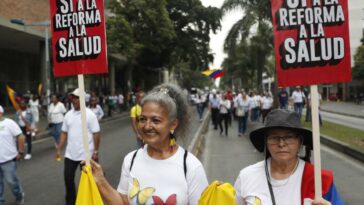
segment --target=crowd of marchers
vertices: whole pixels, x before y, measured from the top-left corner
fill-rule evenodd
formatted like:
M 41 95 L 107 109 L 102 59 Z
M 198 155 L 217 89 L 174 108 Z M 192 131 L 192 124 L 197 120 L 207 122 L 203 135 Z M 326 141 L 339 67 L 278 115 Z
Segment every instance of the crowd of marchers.
M 120 171 L 120 179 L 117 188 L 112 187 L 104 175 L 102 165 L 98 163 L 100 140 L 100 127 L 97 115 L 90 109 L 86 108 L 86 121 L 88 133 L 89 153 L 91 153 L 91 167 L 95 181 L 103 199 L 110 205 L 150 205 L 154 204 L 185 205 L 197 205 L 202 194 L 208 185 L 205 169 L 199 159 L 178 144 L 176 139 L 185 137 L 191 123 L 187 96 L 180 87 L 172 84 L 164 84 L 157 86 L 147 93 L 139 92 L 136 103 L 131 110 L 132 123 L 138 142 L 138 148 L 125 156 Z M 243 90 L 235 95 L 231 92 L 219 92 L 213 90 L 203 97 L 198 95 L 194 101 L 199 111 L 201 102 L 210 109 L 214 129 L 220 126 L 221 135 L 223 131 L 222 122 L 224 120 L 226 136 L 229 123 L 235 117 L 238 121 L 239 136 L 247 135 L 246 130 L 246 122 L 248 118 L 253 121 L 264 121 L 265 125 L 249 133 L 249 138 L 255 148 L 260 152 L 264 153 L 265 159 L 242 169 L 235 182 L 235 204 L 244 205 L 263 204 L 342 205 L 342 201 L 333 182 L 333 176 L 330 171 L 322 170 L 322 197 L 315 197 L 315 191 L 313 187 L 314 169 L 310 161 L 312 147 L 312 132 L 302 127 L 300 114 L 283 109 L 272 109 L 273 101 L 272 95 L 268 91 L 261 96 L 252 91 L 247 93 Z M 72 109 L 63 116 L 60 135 L 56 147 L 57 157 L 60 157 L 63 147 L 67 147 L 64 154 L 64 177 L 66 189 L 65 205 L 74 205 L 76 200 L 75 172 L 84 162 L 86 155 L 83 146 L 81 130 L 80 95 L 80 90 L 76 89 L 71 94 Z M 19 126 L 12 120 L 2 117 L 4 110 L 0 106 L 0 149 L 0 182 L 7 181 L 19 205 L 24 203 L 24 191 L 16 174 L 16 162 L 23 157 L 25 138 Z M 0 204 L 4 204 L 3 191 L 3 185 L 0 185 Z M 295 93 L 290 97 L 295 107 L 298 102 L 294 101 Z M 300 87 L 296 87 L 296 92 L 300 92 Z M 305 154 L 300 154 L 303 149 Z

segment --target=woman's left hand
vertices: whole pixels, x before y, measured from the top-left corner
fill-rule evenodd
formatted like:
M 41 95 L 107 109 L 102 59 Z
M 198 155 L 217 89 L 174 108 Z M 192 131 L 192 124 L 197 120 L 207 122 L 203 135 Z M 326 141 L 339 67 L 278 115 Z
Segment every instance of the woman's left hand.
M 326 199 L 321 198 L 320 199 L 316 199 L 312 201 L 312 205 L 331 205 L 331 203 L 330 202 L 325 200 Z

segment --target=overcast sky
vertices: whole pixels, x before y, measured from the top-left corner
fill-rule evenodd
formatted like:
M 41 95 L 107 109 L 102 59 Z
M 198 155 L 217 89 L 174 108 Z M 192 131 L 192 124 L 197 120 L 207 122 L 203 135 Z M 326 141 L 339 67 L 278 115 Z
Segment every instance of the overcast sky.
M 216 68 L 220 67 L 222 62 L 223 62 L 225 55 L 223 51 L 223 44 L 226 36 L 228 32 L 234 23 L 238 21 L 242 16 L 242 12 L 232 12 L 227 15 L 226 14 L 222 20 L 221 26 L 222 24 L 222 29 L 215 34 L 210 34 L 210 47 L 212 51 L 214 54 L 214 61 L 212 65 L 211 64 L 211 68 Z M 224 1 L 224 0 L 201 0 L 202 4 L 205 6 L 212 6 L 219 7 L 219 9 Z

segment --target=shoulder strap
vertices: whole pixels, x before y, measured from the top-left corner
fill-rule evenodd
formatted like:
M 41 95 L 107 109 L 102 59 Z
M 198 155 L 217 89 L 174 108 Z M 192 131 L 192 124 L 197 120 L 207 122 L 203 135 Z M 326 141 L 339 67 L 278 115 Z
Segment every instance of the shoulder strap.
M 138 150 L 136 150 L 133 155 L 132 157 L 130 166 L 129 171 L 131 171 L 133 166 L 134 161 L 137 154 Z
M 188 152 L 189 151 L 185 150 L 183 162 L 184 169 L 185 179 L 187 176 L 187 166 L 186 161 L 188 153 Z

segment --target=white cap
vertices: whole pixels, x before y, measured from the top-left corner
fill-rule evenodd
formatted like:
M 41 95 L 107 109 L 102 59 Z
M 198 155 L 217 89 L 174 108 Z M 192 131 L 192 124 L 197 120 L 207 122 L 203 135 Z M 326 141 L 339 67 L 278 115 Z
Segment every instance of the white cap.
M 0 104 L 0 113 L 4 113 L 4 110 L 2 106 Z
M 77 88 L 70 94 L 78 97 L 80 97 L 81 92 L 79 88 Z

